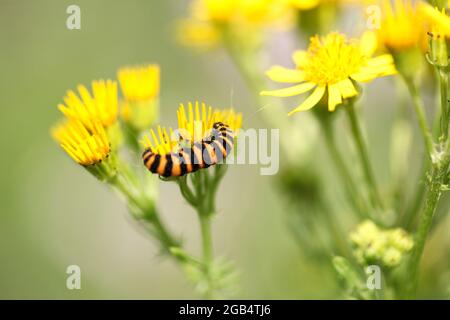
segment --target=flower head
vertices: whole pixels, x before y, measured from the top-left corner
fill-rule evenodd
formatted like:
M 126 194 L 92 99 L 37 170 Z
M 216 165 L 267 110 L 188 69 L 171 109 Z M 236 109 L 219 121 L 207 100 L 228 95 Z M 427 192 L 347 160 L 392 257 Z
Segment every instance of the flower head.
M 161 155 L 169 154 L 169 153 L 177 151 L 179 142 L 172 128 L 168 129 L 164 127 L 158 126 L 157 130 L 151 129 L 150 131 L 150 135 L 145 135 L 144 138 L 141 142 L 145 149 L 151 149 L 153 153 Z
M 92 82 L 92 95 L 85 86 L 81 85 L 77 86 L 78 90 L 79 96 L 73 91 L 69 90 L 64 98 L 64 104 L 60 104 L 58 107 L 60 110 L 67 118 L 72 120 L 77 119 L 89 130 L 94 130 L 93 125 L 96 122 L 92 119 L 98 120 L 104 127 L 108 127 L 115 123 L 117 119 L 118 108 L 117 87 L 117 82 L 110 80 L 100 80 Z
M 55 140 L 59 142 L 62 148 L 78 163 L 84 166 L 94 165 L 99 163 L 106 159 L 110 153 L 110 145 L 104 128 L 99 120 L 94 120 L 88 127 L 82 122 L 76 119 L 72 119 L 63 122 L 55 127 L 52 131 L 52 134 Z
M 426 21 L 427 21 L 429 29 L 433 31 L 443 37 L 450 37 L 450 17 L 446 13 L 445 9 L 440 10 L 436 8 L 434 8 L 429 4 L 424 2 L 420 2 L 418 6 L 419 10 Z
M 394 6 L 392 5 L 390 0 L 383 0 L 382 6 L 383 12 L 380 29 L 378 33 L 379 41 L 387 48 L 394 51 L 399 51 L 423 45 L 425 37 L 423 22 L 422 18 L 417 10 L 417 4 L 410 1 L 396 0 Z
M 428 32 L 439 30 L 442 36 L 450 36 L 450 18 L 442 11 L 437 10 L 427 3 L 420 1 L 415 2 L 403 0 L 395 0 L 394 5 L 388 0 L 382 0 L 382 7 L 383 11 L 381 25 L 378 34 L 379 41 L 392 52 L 400 52 L 415 48 L 426 48 L 426 37 Z
M 394 267 L 399 265 L 404 255 L 412 249 L 413 245 L 413 240 L 404 230 L 399 228 L 383 230 L 379 228 L 370 220 L 366 220 L 357 227 L 355 231 L 350 234 L 350 239 L 354 247 L 354 254 L 359 263 L 364 264 L 381 263 L 388 267 Z
M 121 114 L 126 123 L 129 124 L 138 131 L 142 130 L 150 126 L 157 117 L 158 113 L 158 101 L 160 86 L 160 69 L 158 65 L 153 64 L 131 67 L 120 68 L 117 74 L 124 98 L 121 104 Z
M 289 0 L 289 3 L 294 7 L 299 10 L 308 10 L 312 9 L 316 7 L 320 4 L 321 1 L 319 0 Z
M 287 0 L 194 0 L 192 3 L 190 16 L 179 23 L 178 34 L 179 40 L 184 44 L 201 48 L 210 47 L 218 43 L 222 38 L 225 32 L 233 35 L 233 37 L 245 38 L 247 43 L 260 31 L 262 27 L 269 26 L 276 26 L 285 27 L 291 24 L 291 7 Z
M 242 114 L 235 112 L 233 108 L 225 109 L 216 109 L 203 103 L 196 102 L 195 104 L 189 102 L 186 107 L 182 103 L 177 111 L 178 127 L 176 131 L 171 128 L 167 128 L 158 126 L 157 130 L 151 129 L 150 134 L 145 136 L 141 142 L 145 149 L 150 148 L 153 153 L 164 155 L 171 152 L 175 152 L 180 149 L 181 145 L 187 143 L 193 144 L 200 141 L 209 139 L 215 123 L 220 122 L 225 124 L 235 133 L 241 128 L 242 120 Z
M 179 132 L 183 139 L 190 141 L 199 141 L 209 136 L 213 128 L 213 123 L 220 122 L 227 124 L 230 128 L 232 130 L 236 132 L 240 129 L 242 122 L 242 114 L 236 112 L 231 108 L 222 110 L 218 109 L 214 109 L 210 106 L 207 107 L 205 103 L 201 103 L 201 107 L 198 101 L 194 104 L 189 101 L 187 108 L 182 103 L 177 111 L 178 125 Z
M 391 54 L 387 54 L 372 58 L 371 57 L 376 47 L 376 39 L 373 33 L 367 32 L 363 35 L 359 43 L 347 40 L 344 34 L 333 32 L 324 37 L 315 36 L 311 38 L 310 45 L 307 51 L 296 51 L 293 55 L 293 59 L 296 65 L 296 69 L 289 69 L 279 66 L 272 67 L 266 74 L 274 81 L 288 83 L 300 83 L 292 87 L 271 91 L 264 91 L 260 94 L 281 97 L 285 97 L 298 95 L 314 89 L 313 93 L 301 104 L 288 114 L 310 109 L 319 103 L 325 95 L 328 99 L 328 110 L 332 111 L 346 99 L 359 95 L 353 82 L 367 82 L 379 77 L 396 73 Z
M 176 177 L 197 171 L 219 163 L 227 156 L 233 147 L 234 142 L 235 132 L 241 126 L 241 115 L 235 113 L 232 109 L 224 110 L 215 110 L 211 107 L 206 107 L 205 102 L 200 105 L 197 101 L 194 108 L 193 103 L 189 103 L 187 111 L 182 103 L 177 112 L 179 127 L 176 134 L 171 128 L 167 129 L 159 126 L 156 132 L 153 128 L 149 135 L 145 136 L 142 142 L 145 149 L 143 156 L 144 165 L 153 173 L 158 174 L 164 177 Z
M 125 99 L 130 102 L 150 100 L 157 98 L 159 94 L 160 84 L 160 70 L 158 65 L 152 64 L 142 66 L 128 67 L 120 68 L 117 74 L 119 82 Z

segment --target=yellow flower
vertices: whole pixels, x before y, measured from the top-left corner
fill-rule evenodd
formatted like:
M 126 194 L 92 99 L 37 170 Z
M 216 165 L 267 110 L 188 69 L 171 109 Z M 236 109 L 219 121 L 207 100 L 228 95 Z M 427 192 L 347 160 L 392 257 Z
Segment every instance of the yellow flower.
M 188 142 L 191 144 L 200 141 L 209 137 L 212 131 L 214 123 L 221 122 L 229 126 L 236 134 L 241 127 L 242 121 L 242 114 L 235 112 L 233 108 L 225 109 L 215 109 L 210 106 L 207 107 L 205 103 L 196 102 L 195 104 L 191 103 L 185 108 L 184 104 L 180 104 L 178 111 L 177 109 L 178 127 L 176 134 L 173 129 L 158 126 L 157 130 L 151 130 L 150 135 L 146 135 L 141 142 L 145 149 L 151 148 L 152 152 L 163 155 L 171 152 L 175 152 L 179 149 L 180 145 Z
M 158 65 L 150 64 L 149 65 L 132 67 L 125 67 L 118 70 L 118 79 L 125 99 L 130 102 L 143 101 L 151 100 L 157 98 L 159 94 L 160 84 L 160 70 Z
M 69 90 L 64 98 L 64 104 L 57 105 L 59 109 L 68 119 L 72 120 L 77 119 L 89 130 L 93 130 L 92 125 L 95 122 L 91 120 L 98 120 L 103 126 L 108 127 L 115 123 L 117 119 L 118 108 L 117 87 L 117 82 L 110 80 L 100 80 L 92 82 L 92 96 L 86 87 L 82 85 L 78 86 L 79 97 L 74 91 Z
M 320 4 L 321 1 L 319 0 L 289 0 L 290 4 L 294 7 L 299 10 L 309 10 L 316 7 Z
M 295 96 L 313 90 L 312 94 L 302 103 L 288 114 L 310 109 L 319 103 L 325 95 L 328 100 L 328 111 L 334 111 L 337 105 L 341 104 L 343 100 L 358 95 L 354 82 L 368 82 L 378 77 L 395 74 L 392 55 L 386 54 L 371 59 L 371 57 L 376 47 L 376 39 L 374 33 L 366 32 L 358 43 L 354 41 L 348 41 L 344 35 L 339 33 L 331 33 L 324 37 L 315 36 L 311 38 L 310 45 L 307 51 L 300 50 L 293 53 L 293 59 L 296 65 L 296 69 L 289 69 L 279 66 L 272 67 L 266 74 L 274 81 L 286 83 L 300 83 L 294 86 L 278 90 L 261 92 L 261 94 L 279 97 Z
M 110 152 L 110 145 L 104 128 L 99 120 L 92 120 L 88 127 L 82 121 L 75 119 L 70 119 L 58 125 L 52 130 L 52 134 L 55 140 L 59 142 L 61 146 L 75 161 L 84 166 L 87 166 L 97 164 L 106 159 Z
M 382 18 L 379 31 L 378 33 L 379 41 L 387 48 L 394 51 L 399 51 L 423 45 L 426 43 L 424 42 L 426 34 L 424 30 L 424 23 L 422 18 L 417 9 L 417 4 L 409 1 L 400 0 L 396 0 L 393 7 L 390 0 L 383 0 L 382 6 L 383 10 Z
M 427 3 L 421 2 L 419 4 L 419 10 L 429 24 L 432 30 L 439 33 L 440 36 L 450 37 L 450 17 L 446 13 L 444 8 L 441 12 L 436 8 L 434 8 Z
M 402 0 L 395 0 L 394 7 L 389 0 L 382 0 L 382 5 L 383 11 L 380 29 L 378 33 L 380 43 L 390 50 L 394 52 L 404 51 L 409 49 L 418 47 L 424 49 L 426 46 L 426 37 L 429 32 L 438 32 L 443 36 L 450 37 L 450 18 L 446 15 L 444 10 L 441 12 L 430 5 L 422 1 L 414 2 Z
M 359 4 L 363 5 L 372 3 L 376 1 L 377 0 L 287 0 L 292 6 L 301 11 L 308 10 L 318 7 L 320 5 L 326 5 L 330 4 L 339 5 L 352 4 L 356 5 Z
M 235 112 L 232 108 L 223 110 L 214 109 L 210 106 L 207 107 L 205 103 L 200 104 L 196 101 L 195 106 L 189 101 L 187 111 L 184 105 L 182 103 L 177 111 L 178 124 L 179 132 L 184 139 L 190 141 L 199 141 L 209 136 L 213 127 L 213 124 L 217 122 L 222 122 L 228 125 L 230 129 L 236 132 L 240 129 L 242 122 L 242 114 Z
M 167 129 L 164 127 L 158 126 L 157 131 L 153 129 L 150 130 L 150 135 L 145 135 L 143 140 L 141 142 L 145 149 L 151 149 L 153 153 L 163 155 L 173 152 L 175 152 L 178 146 L 178 140 L 172 128 Z
M 259 34 L 263 27 L 270 25 L 284 28 L 292 23 L 292 9 L 287 0 L 193 0 L 191 8 L 190 17 L 181 21 L 177 30 L 177 36 L 183 44 L 203 48 L 209 48 L 220 41 L 225 32 L 234 36 L 243 37 L 248 40 Z
M 118 77 L 124 98 L 121 104 L 121 114 L 126 123 L 131 125 L 135 130 L 140 131 L 149 127 L 157 117 L 158 113 L 158 101 L 160 86 L 160 69 L 158 65 L 152 64 L 132 67 L 125 67 L 118 70 Z
M 186 46 L 190 46 L 195 47 L 200 49 L 211 48 L 215 46 L 219 41 L 220 37 L 220 33 L 218 29 L 214 26 L 209 23 L 202 21 L 198 21 L 190 19 L 186 19 L 179 22 L 177 29 L 177 35 L 178 41 L 182 44 Z

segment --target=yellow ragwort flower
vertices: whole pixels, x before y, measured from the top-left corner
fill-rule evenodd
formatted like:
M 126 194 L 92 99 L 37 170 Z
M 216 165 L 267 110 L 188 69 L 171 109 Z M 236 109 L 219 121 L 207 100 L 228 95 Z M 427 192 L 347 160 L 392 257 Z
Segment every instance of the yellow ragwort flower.
M 178 129 L 176 134 L 172 128 L 167 128 L 158 126 L 157 130 L 151 129 L 149 135 L 145 136 L 141 142 L 145 149 L 150 148 L 154 153 L 163 155 L 168 153 L 177 151 L 182 143 L 188 142 L 192 144 L 196 142 L 200 141 L 209 137 L 212 131 L 214 122 L 221 122 L 229 126 L 230 129 L 237 133 L 241 127 L 242 121 L 242 114 L 235 112 L 233 108 L 225 109 L 216 109 L 203 103 L 196 102 L 195 104 L 189 102 L 186 109 L 182 103 L 177 111 L 178 125 Z
M 308 10 L 315 8 L 321 5 L 328 5 L 332 4 L 337 6 L 338 5 L 342 5 L 349 4 L 356 5 L 360 4 L 361 5 L 365 5 L 370 4 L 376 1 L 377 0 L 287 0 L 293 7 L 301 11 Z
M 132 67 L 125 67 L 118 70 L 118 78 L 124 97 L 127 101 L 132 102 L 152 100 L 158 97 L 160 88 L 160 70 L 158 65 L 150 64 L 149 65 Z
M 434 8 L 429 4 L 424 2 L 420 2 L 418 6 L 420 12 L 427 22 L 429 27 L 431 31 L 438 32 L 440 36 L 450 37 L 450 17 L 446 13 L 445 8 L 440 12 L 438 8 Z
M 100 80 L 92 82 L 92 96 L 86 87 L 82 85 L 78 86 L 79 97 L 74 91 L 69 90 L 64 98 L 64 104 L 59 104 L 58 107 L 61 112 L 70 120 L 77 119 L 89 130 L 93 130 L 92 126 L 94 122 L 91 120 L 98 120 L 103 126 L 108 127 L 115 123 L 117 119 L 118 108 L 117 83 L 111 80 Z
M 394 6 L 392 4 L 390 0 L 383 0 L 382 5 L 382 10 L 383 12 L 378 35 L 380 43 L 390 50 L 395 51 L 401 51 L 416 47 L 425 45 L 426 33 L 424 30 L 424 22 L 417 9 L 418 8 L 417 4 L 410 1 L 396 0 Z
M 300 50 L 293 53 L 293 59 L 296 65 L 296 69 L 289 69 L 279 66 L 272 67 L 267 73 L 268 77 L 274 81 L 286 83 L 300 83 L 294 86 L 277 90 L 260 92 L 261 94 L 279 97 L 295 96 L 313 90 L 312 94 L 302 103 L 288 114 L 291 115 L 296 112 L 307 110 L 312 108 L 320 102 L 324 96 L 328 98 L 328 111 L 334 111 L 337 105 L 341 104 L 343 100 L 358 95 L 354 82 L 367 82 L 379 77 L 390 75 L 396 72 L 391 55 L 386 54 L 371 58 L 376 48 L 376 36 L 370 32 L 366 32 L 359 42 L 346 40 L 345 35 L 335 32 L 323 37 L 315 36 L 311 38 L 310 45 L 307 51 Z
M 442 12 L 428 4 L 422 1 L 413 2 L 404 0 L 395 0 L 394 6 L 390 0 L 381 0 L 383 12 L 378 35 L 380 43 L 393 52 L 399 52 L 418 47 L 424 49 L 426 48 L 427 33 L 432 32 L 439 32 L 441 36 L 450 37 L 450 19 L 446 14 L 444 10 Z
M 141 143 L 145 149 L 151 149 L 153 153 L 163 155 L 168 154 L 172 152 L 175 152 L 178 148 L 179 143 L 177 138 L 172 128 L 168 128 L 168 129 L 164 127 L 158 126 L 157 130 L 151 129 L 150 131 L 150 135 L 145 135 Z
M 198 20 L 207 21 L 220 24 L 235 23 L 264 24 L 271 23 L 282 18 L 288 7 L 286 0 L 195 0 L 193 3 L 192 12 L 192 16 Z
M 182 20 L 177 29 L 177 36 L 181 43 L 191 46 L 202 48 L 208 48 L 213 46 L 221 40 L 225 30 L 230 34 L 248 39 L 252 39 L 253 35 L 258 35 L 262 27 L 267 26 L 273 26 L 284 28 L 291 25 L 293 15 L 293 11 L 287 0 L 193 0 L 189 17 Z
M 99 163 L 108 157 L 110 150 L 110 145 L 104 128 L 99 120 L 92 120 L 90 125 L 86 126 L 82 121 L 75 119 L 71 119 L 65 121 L 58 125 L 52 130 L 52 134 L 55 140 L 59 142 L 62 148 L 78 163 L 84 166 L 93 165 Z
M 198 101 L 195 104 L 188 102 L 187 111 L 184 105 L 182 103 L 177 111 L 178 125 L 179 132 L 183 139 L 190 141 L 198 141 L 203 139 L 210 135 L 214 123 L 218 122 L 222 122 L 228 125 L 235 133 L 240 129 L 242 122 L 242 113 L 236 113 L 232 108 L 221 110 L 215 109 L 210 106 L 207 107 L 205 103 L 201 103 L 201 106 Z
M 289 3 L 295 8 L 299 10 L 309 10 L 314 8 L 318 6 L 321 2 L 321 0 L 289 0 Z

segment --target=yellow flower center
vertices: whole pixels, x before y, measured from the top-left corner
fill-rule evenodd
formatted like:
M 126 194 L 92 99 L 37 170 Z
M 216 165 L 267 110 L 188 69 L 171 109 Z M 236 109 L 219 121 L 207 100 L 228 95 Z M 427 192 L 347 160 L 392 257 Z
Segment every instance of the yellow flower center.
M 302 63 L 297 64 L 297 68 L 304 72 L 306 80 L 321 85 L 333 84 L 345 79 L 357 71 L 366 64 L 367 60 L 356 43 L 348 43 L 344 35 L 337 33 L 332 33 L 324 37 L 315 36 L 311 38 L 311 42 L 306 54 L 306 59 L 301 59 Z

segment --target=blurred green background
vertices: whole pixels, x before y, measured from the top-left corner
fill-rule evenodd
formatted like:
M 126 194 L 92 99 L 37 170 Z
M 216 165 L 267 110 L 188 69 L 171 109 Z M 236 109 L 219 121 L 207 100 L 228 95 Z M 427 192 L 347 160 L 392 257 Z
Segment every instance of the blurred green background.
M 187 1 L 136 1 L 60 1 L 32 1 L 0 0 L 0 100 L 1 106 L 0 211 L 0 298 L 138 299 L 197 298 L 181 271 L 170 261 L 158 255 L 156 246 L 141 232 L 129 217 L 124 203 L 72 161 L 50 137 L 49 129 L 60 116 L 56 107 L 67 90 L 99 78 L 115 78 L 116 69 L 124 65 L 154 62 L 161 64 L 162 74 L 161 95 L 161 122 L 170 125 L 175 125 L 177 103 L 200 99 L 218 107 L 232 104 L 243 113 L 246 127 L 265 127 L 261 119 L 255 113 L 256 107 L 242 79 L 223 51 L 203 54 L 181 47 L 174 39 L 174 22 L 186 12 Z M 275 187 L 275 177 L 259 175 L 258 166 L 232 166 L 222 184 L 218 198 L 219 213 L 213 224 L 215 253 L 233 261 L 240 273 L 240 298 L 298 299 L 309 298 L 339 298 L 341 292 L 326 260 L 321 266 L 311 261 L 296 244 L 287 224 L 286 211 L 289 207 Z M 390 124 L 394 114 L 389 105 L 393 96 L 392 80 L 383 79 L 373 84 L 365 99 L 371 103 L 366 107 L 372 149 L 380 179 L 385 179 Z M 198 225 L 195 214 L 184 202 L 174 184 L 161 183 L 159 206 L 162 216 L 174 232 L 182 236 L 188 248 L 199 253 Z M 66 267 L 73 264 L 80 265 L 82 274 L 82 289 L 69 291 L 66 287 Z M 72 3 L 81 7 L 81 30 L 67 30 L 66 25 L 66 9 Z M 287 59 L 292 46 L 274 55 L 279 59 Z M 437 241 L 450 242 L 446 233 L 447 221 Z M 317 158 L 325 159 L 321 147 L 317 146 Z M 330 172 L 329 161 L 323 161 L 324 173 Z M 138 158 L 133 165 L 142 165 Z M 449 256 L 448 244 L 443 247 Z M 383 89 L 384 95 L 375 94 Z

